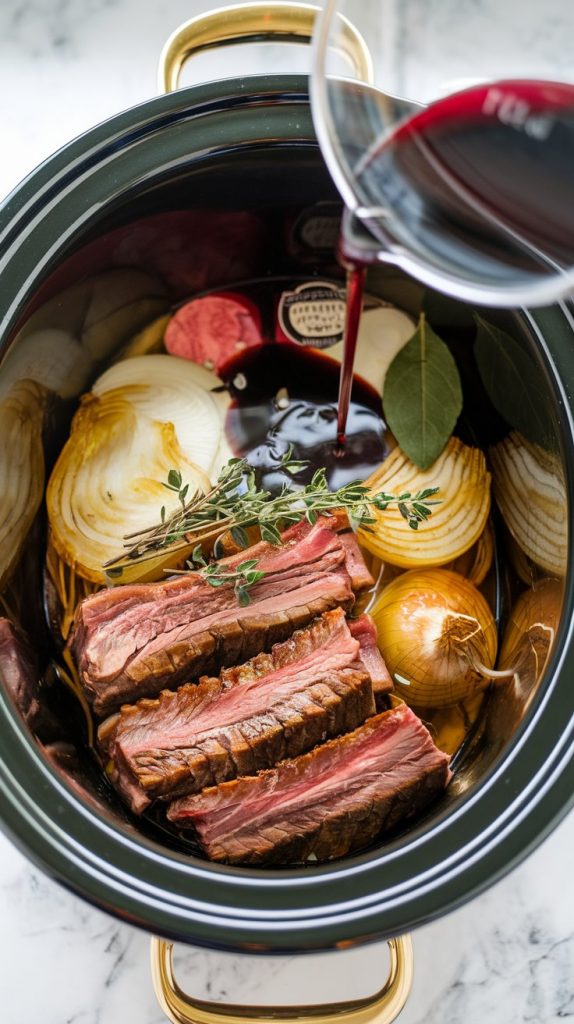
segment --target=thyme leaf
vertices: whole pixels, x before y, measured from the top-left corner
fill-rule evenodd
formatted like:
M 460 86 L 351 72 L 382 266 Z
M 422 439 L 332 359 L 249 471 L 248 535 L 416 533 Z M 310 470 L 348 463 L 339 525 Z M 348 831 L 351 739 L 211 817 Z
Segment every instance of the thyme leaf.
M 439 488 L 426 488 L 414 494 L 407 492 L 396 495 L 384 492 L 372 494 L 368 485 L 360 481 L 353 481 L 334 491 L 329 489 L 324 468 L 316 470 L 310 483 L 294 490 L 286 486 L 276 495 L 257 487 L 254 470 L 245 459 L 232 458 L 222 469 L 214 486 L 207 493 L 195 492 L 188 500 L 188 485 L 184 484 L 179 470 L 171 469 L 163 486 L 177 493 L 181 506 L 168 516 L 162 506 L 159 523 L 124 538 L 126 553 L 105 563 L 107 568 L 127 558 L 135 559 L 189 538 L 199 542 L 194 550 L 191 563 L 202 564 L 201 542 L 203 538 L 231 530 L 234 541 L 241 548 L 248 546 L 247 528 L 258 525 L 263 540 L 280 546 L 282 529 L 305 518 L 312 526 L 321 514 L 328 514 L 337 509 L 345 509 L 354 526 L 368 529 L 376 520 L 374 514 L 396 506 L 410 528 L 415 530 L 432 515 L 432 506 L 441 503 L 434 498 Z M 283 469 L 298 471 L 302 463 L 293 461 L 290 449 L 279 462 Z M 233 578 L 239 590 L 248 589 L 251 584 Z M 208 572 L 209 566 L 205 570 L 206 576 L 220 581 L 221 576 Z

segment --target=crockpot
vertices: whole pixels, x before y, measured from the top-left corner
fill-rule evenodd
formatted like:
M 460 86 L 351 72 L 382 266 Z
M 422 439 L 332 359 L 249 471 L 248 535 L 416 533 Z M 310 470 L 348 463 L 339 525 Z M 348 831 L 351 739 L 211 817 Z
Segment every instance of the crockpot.
M 444 797 L 413 828 L 389 842 L 334 863 L 281 870 L 243 869 L 212 864 L 171 846 L 158 832 L 137 826 L 94 775 L 92 764 L 80 745 L 72 769 L 46 754 L 45 746 L 0 684 L 1 759 L 0 763 L 1 823 L 8 834 L 43 870 L 83 898 L 156 936 L 225 950 L 307 952 L 399 936 L 472 898 L 515 866 L 549 833 L 571 805 L 574 787 L 574 649 L 572 644 L 573 576 L 568 565 L 561 623 L 543 679 L 527 702 L 506 707 L 503 687 L 488 700 L 480 733 L 457 760 L 455 778 Z M 0 211 L 0 386 L 8 354 L 27 339 L 33 363 L 33 341 L 26 327 L 41 309 L 58 309 L 58 296 L 75 284 L 118 267 L 134 268 L 161 281 L 159 301 L 174 303 L 191 294 L 248 280 L 338 276 L 334 250 L 340 203 L 322 159 L 313 130 L 306 77 L 263 75 L 217 82 L 171 92 L 124 112 L 84 134 L 46 161 L 11 194 Z M 486 310 L 485 317 L 512 336 L 537 370 L 537 399 L 548 409 L 564 475 L 571 530 L 574 492 L 574 325 L 570 309 L 564 304 L 537 310 Z M 313 8 L 255 5 L 237 12 L 197 20 L 175 35 L 165 50 L 163 70 L 168 87 L 175 86 L 179 67 L 198 37 L 203 48 L 242 37 L 298 39 L 308 34 Z M 388 265 L 370 272 L 369 290 L 416 316 L 422 307 L 445 329 L 472 331 L 472 318 L 466 306 L 430 292 Z M 22 557 L 31 593 L 22 616 L 36 654 L 44 660 L 47 645 L 41 579 L 45 524 L 40 509 Z M 90 384 L 70 379 L 65 399 L 52 409 L 43 429 L 47 466 L 61 445 L 78 394 Z M 408 942 L 392 946 L 392 981 L 375 1003 L 378 1012 L 395 1013 L 409 987 Z M 188 1019 L 170 971 L 169 944 L 154 945 L 157 983 L 172 992 L 163 1005 L 174 1021 Z M 366 1000 L 344 1013 L 366 1021 L 370 1003 Z M 203 1003 L 193 1019 L 209 1020 L 210 1007 Z

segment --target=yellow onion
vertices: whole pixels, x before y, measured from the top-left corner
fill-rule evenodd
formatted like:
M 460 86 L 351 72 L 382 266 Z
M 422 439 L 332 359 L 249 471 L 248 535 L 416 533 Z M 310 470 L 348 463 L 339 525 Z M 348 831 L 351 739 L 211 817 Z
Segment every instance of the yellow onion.
M 158 317 L 145 326 L 131 338 L 122 350 L 121 355 L 121 359 L 131 358 L 148 354 L 165 352 L 163 341 L 166 327 L 171 318 L 170 314 L 165 314 Z
M 13 385 L 8 395 L 0 400 L 0 590 L 6 584 L 20 556 L 23 545 L 42 500 L 44 488 L 44 459 L 42 436 L 46 391 L 34 381 L 24 380 Z
M 432 516 L 415 531 L 410 529 L 395 505 L 382 512 L 375 510 L 376 523 L 368 530 L 359 530 L 360 543 L 384 561 L 406 568 L 439 566 L 452 562 L 476 543 L 486 527 L 490 508 L 490 478 L 483 453 L 477 448 L 466 446 L 456 438 L 451 438 L 430 469 L 423 471 L 417 468 L 399 448 L 394 449 L 381 466 L 367 481 L 373 493 L 383 491 L 397 495 L 408 492 L 412 494 L 427 488 L 439 488 L 435 498 L 442 503 L 432 506 Z
M 477 694 L 496 675 L 493 671 L 497 646 L 496 626 L 490 608 L 476 587 L 459 574 L 444 569 L 411 570 L 396 578 L 383 590 L 371 612 L 376 624 L 379 648 L 396 685 L 397 693 L 413 706 L 431 708 L 448 707 Z
M 86 278 L 55 295 L 32 314 L 21 329 L 2 364 L 0 394 L 4 394 L 15 381 L 30 379 L 66 398 L 78 395 L 93 373 L 94 365 L 113 352 L 137 331 L 167 309 L 168 303 L 164 285 L 149 274 L 138 270 L 117 268 Z
M 561 577 L 566 573 L 568 544 L 566 488 L 561 463 L 558 456 L 526 440 L 518 431 L 514 431 L 490 450 L 495 498 L 508 528 L 525 555 L 546 572 Z
M 178 495 L 162 487 L 171 469 L 178 468 L 189 487 L 190 496 L 196 491 L 206 492 L 211 484 L 205 473 L 185 456 L 172 423 L 159 421 L 141 413 L 123 394 L 123 389 L 115 389 L 100 396 L 88 395 L 73 419 L 70 437 L 59 456 L 47 487 L 47 506 L 54 547 L 62 559 L 80 575 L 95 583 L 106 583 L 103 564 L 124 552 L 124 537 L 158 521 L 161 507 L 165 506 L 167 518 L 178 506 Z
M 480 713 L 484 694 L 480 692 L 455 706 L 432 709 L 418 708 L 418 714 L 429 730 L 437 747 L 451 756 L 459 749 L 473 727 Z
M 2 365 L 2 372 L 0 376 L 0 395 L 7 394 L 17 382 L 28 380 L 37 382 L 45 389 L 56 393 L 65 398 L 69 398 L 79 393 L 86 384 L 90 366 L 79 342 L 70 332 L 57 328 L 45 328 L 16 339 Z
M 112 353 L 139 329 L 166 310 L 168 303 L 164 285 L 156 278 L 146 272 L 131 268 L 114 268 L 88 279 L 73 287 L 79 290 L 85 289 L 78 336 L 84 348 L 96 363 Z M 66 303 L 60 299 L 60 303 L 65 311 Z
M 123 360 L 113 365 L 100 376 L 93 386 L 93 393 L 99 397 L 115 390 L 131 403 L 138 413 L 173 425 L 179 443 L 187 459 L 201 468 L 214 483 L 222 466 L 233 456 L 225 440 L 224 421 L 230 402 L 228 391 L 214 391 L 221 386 L 221 380 L 212 372 L 188 360 L 165 354 L 151 354 Z
M 413 335 L 416 325 L 407 314 L 391 306 L 379 306 L 364 311 L 361 318 L 354 368 L 354 373 L 364 379 L 382 395 L 385 377 L 389 366 L 398 352 Z M 343 342 L 326 349 L 328 355 L 340 362 L 343 354 Z
M 476 543 L 464 553 L 443 567 L 456 572 L 470 580 L 477 587 L 483 583 L 491 567 L 494 555 L 494 532 L 491 524 L 487 523 L 486 527 Z
M 541 579 L 544 575 L 544 571 L 531 560 L 524 552 L 506 526 L 504 529 L 504 550 L 510 565 L 520 580 L 529 587 L 536 581 Z
M 167 572 L 184 569 L 195 548 L 200 544 L 206 558 L 213 554 L 214 542 L 221 539 L 221 525 L 216 525 L 213 529 L 198 536 L 187 533 L 181 540 L 171 543 L 163 549 L 147 551 L 136 558 L 127 556 L 113 561 L 113 565 L 106 568 L 106 579 L 111 585 L 134 583 L 154 582 L 166 578 Z
M 546 578 L 536 582 L 519 597 L 513 608 L 504 633 L 499 662 L 499 669 L 511 669 L 530 683 L 538 681 L 543 673 L 558 627 L 562 605 L 563 587 L 559 580 Z

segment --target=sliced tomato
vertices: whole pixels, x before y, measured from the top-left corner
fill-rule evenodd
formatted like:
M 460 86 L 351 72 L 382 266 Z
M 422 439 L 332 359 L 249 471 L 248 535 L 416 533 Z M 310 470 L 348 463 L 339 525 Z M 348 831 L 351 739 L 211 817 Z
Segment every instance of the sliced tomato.
M 223 366 L 248 348 L 262 344 L 261 321 L 257 307 L 243 295 L 229 292 L 220 292 L 194 299 L 182 306 L 171 319 L 166 330 L 164 342 L 168 352 L 214 369 L 218 374 Z

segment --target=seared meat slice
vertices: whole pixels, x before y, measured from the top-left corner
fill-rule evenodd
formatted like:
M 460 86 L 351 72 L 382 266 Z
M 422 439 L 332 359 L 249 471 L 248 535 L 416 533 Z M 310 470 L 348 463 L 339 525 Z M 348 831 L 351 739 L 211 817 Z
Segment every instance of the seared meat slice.
M 247 659 L 287 638 L 297 628 L 306 625 L 316 616 L 338 605 L 348 610 L 355 600 L 347 564 L 349 545 L 335 531 L 338 519 L 322 517 L 314 527 L 299 523 L 296 533 L 287 532 L 284 544 L 278 548 L 262 542 L 219 563 L 231 568 L 248 558 L 256 558 L 265 577 L 251 589 L 251 605 L 239 607 L 231 584 L 214 589 L 198 576 L 182 576 L 158 583 L 129 585 L 97 593 L 81 603 L 76 614 L 72 643 L 81 679 L 96 713 L 102 714 L 143 696 L 155 696 L 166 687 L 171 689 L 198 676 Z
M 335 609 L 280 644 L 240 666 L 222 671 L 218 679 L 203 678 L 198 685 L 186 685 L 176 692 L 164 691 L 157 700 L 141 700 L 136 706 L 125 706 L 116 717 L 100 726 L 99 739 L 113 761 L 112 780 L 135 812 L 143 811 L 153 798 L 171 798 L 177 794 L 192 793 L 243 774 L 250 774 L 307 751 L 325 739 L 355 728 L 375 711 L 372 683 L 360 660 L 361 650 L 359 640 L 353 637 L 341 609 Z
M 360 659 L 365 669 L 371 677 L 377 709 L 381 708 L 384 698 L 393 688 L 393 681 L 378 648 L 376 627 L 371 617 L 367 614 L 363 614 L 358 619 L 348 621 L 351 634 L 360 642 Z
M 302 756 L 254 776 L 241 778 L 175 801 L 169 809 L 168 819 L 182 828 L 194 828 L 205 852 L 213 860 L 246 865 L 301 863 L 313 855 L 319 862 L 344 855 L 369 843 L 423 810 L 446 786 L 450 778 L 449 757 L 437 749 L 424 725 L 405 704 L 371 718 L 351 734 L 331 740 Z
M 8 694 L 24 720 L 37 737 L 43 741 L 52 739 L 61 735 L 63 730 L 50 711 L 44 707 L 41 698 L 38 671 L 32 660 L 29 642 L 26 637 L 9 619 L 0 617 L 0 685 Z

